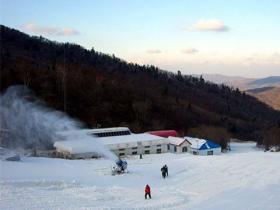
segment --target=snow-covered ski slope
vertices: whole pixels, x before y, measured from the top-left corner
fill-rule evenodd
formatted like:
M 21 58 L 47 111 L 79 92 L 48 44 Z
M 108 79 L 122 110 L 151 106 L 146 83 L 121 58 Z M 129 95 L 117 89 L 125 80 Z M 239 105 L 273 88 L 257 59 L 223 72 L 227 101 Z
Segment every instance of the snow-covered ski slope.
M 101 209 L 182 209 L 207 210 L 211 209 L 220 210 L 280 210 L 280 153 L 266 153 L 255 148 L 253 143 L 234 143 L 232 147 L 232 152 L 216 156 L 195 156 L 188 154 L 172 154 L 144 155 L 144 159 L 140 160 L 138 156 L 127 158 L 129 173 L 118 176 L 111 176 L 111 161 L 102 159 L 96 160 L 71 160 L 44 158 L 23 158 L 21 162 L 0 161 L 1 174 L 0 191 L 0 209 L 6 210 L 11 209 Z M 144 200 L 144 189 L 146 184 L 151 185 L 152 200 Z M 167 164 L 169 168 L 169 177 L 163 181 L 160 170 L 163 164 Z

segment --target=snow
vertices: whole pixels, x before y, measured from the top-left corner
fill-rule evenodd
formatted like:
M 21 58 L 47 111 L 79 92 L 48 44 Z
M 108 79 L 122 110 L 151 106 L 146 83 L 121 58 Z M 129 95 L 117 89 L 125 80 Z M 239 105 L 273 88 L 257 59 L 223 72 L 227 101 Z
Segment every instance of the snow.
M 161 137 L 146 133 L 142 133 L 138 134 L 134 134 L 121 136 L 117 136 L 103 137 L 98 139 L 105 145 L 120 144 L 132 144 L 137 146 L 137 142 L 143 142 L 158 141 L 156 142 L 162 141 L 166 141 L 166 139 L 162 137 Z
M 25 157 L 19 162 L 0 161 L 0 209 L 31 209 L 153 209 L 179 209 L 206 210 L 219 209 L 234 210 L 239 209 L 262 210 L 280 210 L 280 204 L 280 172 L 279 161 L 280 153 L 263 152 L 255 147 L 255 143 L 235 143 L 231 145 L 232 151 L 218 156 L 195 156 L 187 153 L 177 154 L 170 153 L 149 155 L 144 155 L 142 160 L 137 156 L 132 156 L 127 158 L 129 173 L 117 176 L 111 176 L 112 161 L 104 159 L 78 160 L 71 160 L 48 158 Z M 144 200 L 144 189 L 146 184 L 151 185 L 152 200 Z M 169 177 L 162 179 L 160 169 L 165 163 L 169 167 Z
M 197 138 L 190 137 L 186 136 L 187 137 L 183 137 L 188 140 L 191 144 L 191 148 L 194 149 L 200 149 L 202 145 L 206 143 L 206 140 Z
M 68 152 L 71 154 L 89 153 L 90 152 L 96 151 L 96 142 L 95 142 L 97 138 L 86 138 L 84 139 L 75 140 L 69 141 L 59 141 L 54 143 L 54 147 L 58 149 L 58 151 L 63 151 Z
M 184 142 L 187 141 L 183 138 L 169 136 L 168 139 L 169 143 L 175 145 L 179 146 L 180 145 Z

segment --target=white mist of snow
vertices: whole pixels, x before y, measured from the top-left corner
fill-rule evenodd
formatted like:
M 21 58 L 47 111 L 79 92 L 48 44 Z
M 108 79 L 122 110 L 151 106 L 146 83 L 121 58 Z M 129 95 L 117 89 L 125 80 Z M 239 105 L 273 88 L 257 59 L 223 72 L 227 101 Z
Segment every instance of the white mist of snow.
M 49 149 L 53 147 L 53 142 L 59 140 L 73 140 L 73 138 L 69 135 L 63 138 L 57 133 L 61 132 L 77 130 L 82 130 L 82 123 L 72 119 L 62 112 L 56 111 L 46 107 L 41 101 L 39 101 L 29 89 L 23 86 L 10 86 L 0 97 L 0 138 L 1 136 L 0 146 L 16 149 L 17 148 L 30 148 Z M 97 138 L 93 136 L 87 137 L 92 139 L 92 149 L 97 148 L 95 152 L 102 156 L 105 156 L 111 159 L 115 160 L 116 158 L 112 152 L 95 139 Z M 79 136 L 74 139 L 78 140 Z M 85 139 L 85 136 L 80 137 Z

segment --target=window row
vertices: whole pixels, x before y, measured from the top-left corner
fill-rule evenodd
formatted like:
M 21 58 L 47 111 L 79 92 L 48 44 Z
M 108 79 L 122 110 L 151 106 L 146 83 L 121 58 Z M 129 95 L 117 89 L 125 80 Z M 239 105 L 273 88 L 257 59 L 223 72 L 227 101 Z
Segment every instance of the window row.
M 131 134 L 130 131 L 117 131 L 113 132 L 105 132 L 93 134 L 99 137 L 103 137 L 116 136 L 130 135 Z

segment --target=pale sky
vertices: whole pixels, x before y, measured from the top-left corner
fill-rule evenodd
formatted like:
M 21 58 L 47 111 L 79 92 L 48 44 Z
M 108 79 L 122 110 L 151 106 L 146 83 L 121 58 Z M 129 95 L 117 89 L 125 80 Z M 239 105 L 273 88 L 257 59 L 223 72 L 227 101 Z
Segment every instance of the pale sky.
M 262 77 L 276 75 L 280 76 L 280 0 L 274 0 L 175 0 L 62 0 L 0 0 L 1 24 L 14 28 L 33 35 L 41 35 L 52 40 L 77 43 L 88 49 L 93 48 L 98 51 L 111 54 L 131 62 L 142 64 L 155 65 L 163 69 L 175 72 L 179 70 L 186 74 L 214 73 L 247 77 Z

